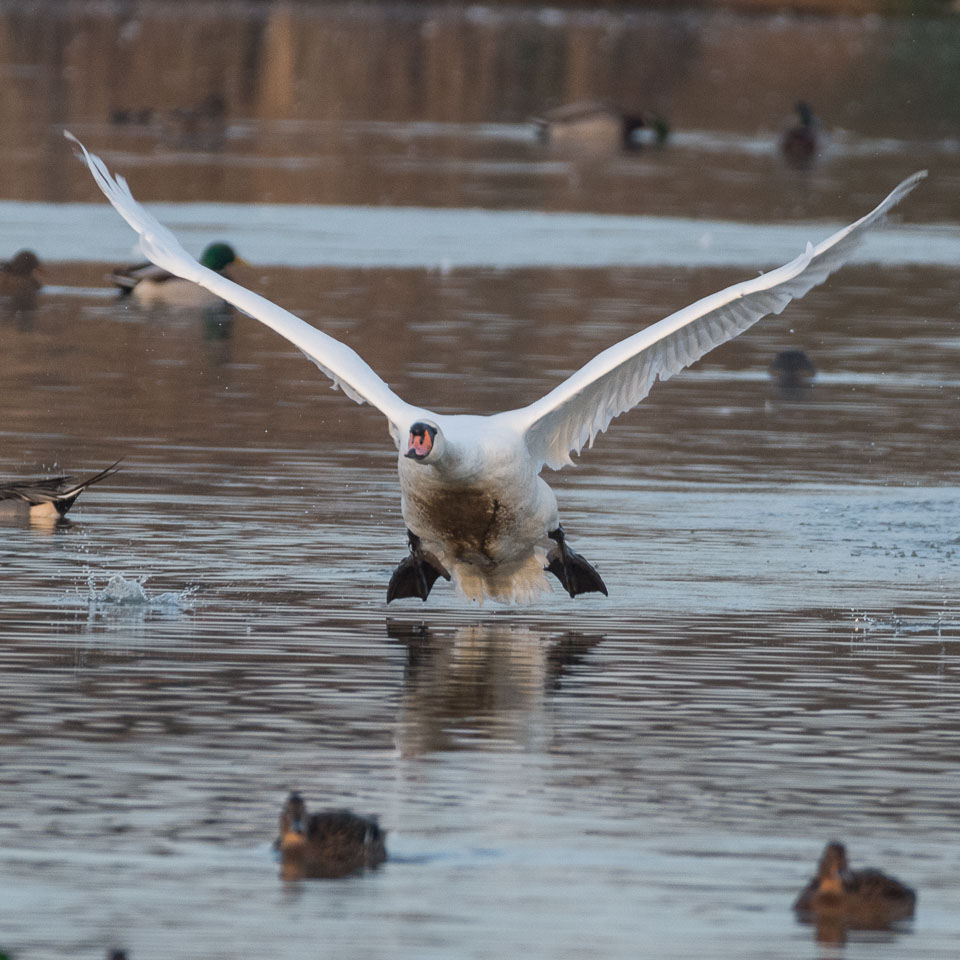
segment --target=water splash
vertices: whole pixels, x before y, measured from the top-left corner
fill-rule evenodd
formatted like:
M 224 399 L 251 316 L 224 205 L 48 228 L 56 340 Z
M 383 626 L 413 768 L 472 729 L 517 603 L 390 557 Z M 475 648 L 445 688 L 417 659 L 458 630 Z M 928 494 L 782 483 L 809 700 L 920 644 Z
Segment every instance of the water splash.
M 863 638 L 877 638 L 884 636 L 898 638 L 920 635 L 931 636 L 941 640 L 955 637 L 960 629 L 960 622 L 948 617 L 947 612 L 942 610 L 930 615 L 904 616 L 893 613 L 885 617 L 874 617 L 863 610 L 851 609 L 852 631 L 855 636 Z
M 168 591 L 150 597 L 144 586 L 145 577 L 140 579 L 129 579 L 120 574 L 114 574 L 109 579 L 105 587 L 99 591 L 92 576 L 88 580 L 88 599 L 92 607 L 122 607 L 126 609 L 159 610 L 170 612 L 192 609 L 195 588 L 189 587 L 179 592 Z

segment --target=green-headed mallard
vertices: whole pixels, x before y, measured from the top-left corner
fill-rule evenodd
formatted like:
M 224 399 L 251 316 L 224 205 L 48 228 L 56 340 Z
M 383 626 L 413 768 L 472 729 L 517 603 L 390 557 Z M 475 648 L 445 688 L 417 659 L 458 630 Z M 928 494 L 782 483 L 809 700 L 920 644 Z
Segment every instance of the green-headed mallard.
M 275 845 L 281 856 L 281 875 L 286 881 L 308 878 L 339 878 L 378 866 L 386 860 L 385 834 L 375 818 L 362 817 L 346 809 L 326 810 L 308 815 L 305 803 L 300 795 L 295 792 L 290 794 L 284 805 L 280 819 L 280 832 Z
M 145 305 L 166 304 L 173 306 L 197 308 L 207 308 L 223 302 L 220 298 L 199 285 L 182 279 L 148 261 L 142 263 L 117 269 L 108 276 L 124 295 L 132 294 Z M 217 273 L 225 274 L 226 268 L 239 260 L 232 246 L 223 242 L 215 242 L 206 247 L 200 259 L 200 264 Z

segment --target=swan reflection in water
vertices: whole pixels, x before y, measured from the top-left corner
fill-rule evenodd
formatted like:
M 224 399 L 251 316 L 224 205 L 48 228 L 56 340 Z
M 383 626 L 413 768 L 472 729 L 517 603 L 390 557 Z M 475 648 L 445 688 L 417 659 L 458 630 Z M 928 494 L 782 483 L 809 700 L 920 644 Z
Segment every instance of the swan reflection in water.
M 491 742 L 522 742 L 539 726 L 530 722 L 530 716 L 543 709 L 546 695 L 558 689 L 565 673 L 588 655 L 604 636 L 576 631 L 542 631 L 533 626 L 489 623 L 434 628 L 419 622 L 387 620 L 387 637 L 407 648 L 407 658 L 399 733 L 402 755 L 417 755 L 432 751 L 458 749 Z

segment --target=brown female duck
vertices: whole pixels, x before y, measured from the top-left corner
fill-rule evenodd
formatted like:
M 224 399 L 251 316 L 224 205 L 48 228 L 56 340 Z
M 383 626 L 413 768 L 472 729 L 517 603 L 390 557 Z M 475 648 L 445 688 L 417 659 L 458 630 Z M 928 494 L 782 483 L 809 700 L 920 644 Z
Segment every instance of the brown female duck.
M 39 276 L 40 262 L 35 253 L 29 250 L 21 250 L 11 260 L 0 263 L 0 297 L 6 298 L 18 305 L 32 306 L 35 301 L 36 295 L 42 286 L 42 282 Z
M 797 169 L 808 169 L 813 163 L 819 151 L 819 124 L 810 106 L 805 101 L 800 101 L 795 106 L 798 122 L 785 131 L 781 139 L 780 146 L 781 152 L 788 164 Z
M 281 877 L 286 880 L 297 880 L 307 878 L 339 878 L 377 867 L 386 859 L 385 836 L 376 819 L 363 817 L 345 809 L 322 811 L 308 815 L 305 803 L 300 795 L 295 792 L 289 795 L 281 813 L 279 836 L 275 845 L 281 856 Z
M 817 873 L 798 897 L 793 908 L 803 920 L 814 922 L 834 922 L 853 929 L 887 929 L 896 921 L 912 917 L 916 902 L 915 891 L 896 880 L 875 869 L 853 870 L 849 868 L 844 844 L 834 841 L 827 845 L 820 860 Z

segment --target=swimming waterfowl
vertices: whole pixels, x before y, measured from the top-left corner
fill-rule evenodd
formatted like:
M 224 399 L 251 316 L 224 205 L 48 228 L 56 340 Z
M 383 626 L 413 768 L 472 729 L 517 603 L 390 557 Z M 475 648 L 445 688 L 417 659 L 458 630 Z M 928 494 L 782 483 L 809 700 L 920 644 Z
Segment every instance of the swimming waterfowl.
M 770 375 L 780 389 L 797 389 L 809 387 L 816 375 L 816 367 L 804 351 L 799 349 L 790 349 L 779 352 L 769 366 Z
M 781 152 L 789 164 L 798 169 L 805 169 L 811 166 L 818 150 L 819 126 L 810 106 L 803 100 L 796 104 L 795 110 L 799 121 L 784 132 L 780 144 Z
M 376 867 L 386 860 L 385 831 L 380 828 L 376 818 L 362 817 L 346 809 L 327 810 L 309 815 L 301 795 L 293 791 L 285 802 L 280 819 L 279 835 L 275 844 L 281 855 L 281 876 L 287 880 L 310 878 L 339 878 Z
M 771 393 L 775 396 L 787 401 L 798 401 L 807 399 L 811 394 L 811 388 L 816 375 L 816 367 L 804 351 L 799 349 L 792 349 L 778 352 L 768 369 L 773 389 Z
M 203 287 L 182 278 L 148 261 L 116 269 L 108 277 L 120 290 L 123 295 L 133 294 L 138 300 L 147 305 L 161 303 L 173 306 L 203 308 L 222 303 L 222 299 Z M 227 267 L 239 260 L 232 246 L 223 242 L 215 242 L 205 247 L 199 262 L 212 271 L 224 275 Z
M 547 395 L 525 407 L 488 416 L 440 414 L 405 402 L 351 349 L 260 296 L 200 265 L 181 247 L 174 235 L 135 201 L 123 177 L 113 177 L 101 159 L 80 146 L 92 175 L 115 209 L 138 232 L 145 255 L 165 269 L 200 284 L 291 341 L 355 402 L 368 402 L 384 414 L 397 451 L 402 513 L 407 527 L 409 554 L 393 572 L 386 600 L 410 597 L 426 599 L 438 578 L 451 579 L 462 594 L 479 602 L 486 597 L 503 602 L 528 602 L 551 590 L 545 573 L 554 575 L 572 597 L 585 592 L 608 592 L 598 572 L 569 546 L 559 518 L 555 495 L 540 475 L 542 468 L 561 469 L 614 420 L 645 398 L 657 378 L 666 379 L 771 313 L 779 313 L 793 299 L 804 295 L 844 263 L 861 237 L 926 176 L 924 171 L 905 180 L 874 210 L 781 267 L 708 296 L 601 352 Z
M 13 481 L 0 484 L 0 516 L 27 515 L 32 519 L 50 518 L 57 519 L 64 517 L 84 490 L 117 472 L 120 460 L 78 484 L 72 477 L 66 475 L 27 481 Z
M 579 144 L 606 149 L 634 149 L 644 144 L 638 136 L 639 131 L 650 130 L 652 142 L 661 147 L 665 143 L 669 134 L 669 123 L 659 114 L 639 113 L 629 113 L 610 103 L 601 101 L 587 101 L 564 105 L 547 111 L 533 119 L 540 139 L 556 144 Z
M 847 926 L 859 929 L 884 929 L 897 921 L 913 916 L 917 897 L 914 890 L 877 870 L 869 869 L 854 871 L 849 868 L 845 846 L 841 843 L 834 841 L 827 844 L 819 863 L 817 873 L 798 897 L 793 906 L 802 919 L 815 921 L 824 920 L 835 920 Z
M 40 262 L 35 253 L 29 250 L 20 250 L 11 260 L 0 263 L 0 297 L 8 298 L 19 303 L 30 303 L 34 301 L 37 291 L 43 286 L 39 276 Z

